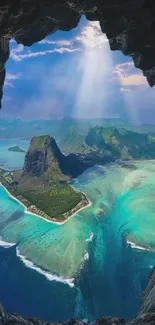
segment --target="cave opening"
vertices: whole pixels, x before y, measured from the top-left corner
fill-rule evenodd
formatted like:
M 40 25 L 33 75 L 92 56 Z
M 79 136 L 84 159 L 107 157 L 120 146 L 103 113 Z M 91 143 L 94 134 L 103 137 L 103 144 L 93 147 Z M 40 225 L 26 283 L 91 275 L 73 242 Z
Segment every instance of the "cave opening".
M 35 315 L 47 320 L 62 321 L 72 318 L 77 318 L 94 321 L 96 318 L 107 315 L 120 317 L 122 319 L 108 318 L 103 319 L 104 324 L 126 324 L 124 319 L 132 319 L 140 310 L 140 298 L 147 285 L 150 272 L 152 272 L 151 285 L 152 290 L 154 255 L 154 173 L 155 144 L 154 109 L 154 89 L 150 87 L 155 84 L 154 27 L 154 18 L 155 6 L 153 1 L 97 1 L 96 6 L 90 1 L 59 0 L 56 4 L 36 2 L 18 1 L 15 6 L 0 5 L 2 17 L 0 51 L 0 94 L 3 107 L 0 116 L 0 178 L 9 186 L 13 186 L 13 194 L 17 195 L 19 182 L 26 193 L 26 199 L 30 204 L 30 214 L 25 212 L 19 202 L 10 197 L 4 188 L 0 185 L 0 212 L 3 217 L 0 229 L 0 276 L 1 288 L 0 299 L 10 312 L 21 312 L 25 317 Z M 51 197 L 55 199 L 57 205 L 53 209 L 58 214 L 72 212 L 72 218 L 60 225 L 52 211 L 52 223 L 48 221 L 49 216 L 40 211 L 41 204 L 48 212 L 51 200 L 46 200 L 46 186 Z M 142 307 L 147 321 L 149 307 L 152 313 L 154 298 L 154 286 L 150 298 L 145 300 Z M 87 196 L 82 198 L 88 209 L 83 210 L 80 205 L 77 210 L 70 203 L 79 202 L 79 192 Z M 42 190 L 38 200 L 35 196 L 37 189 Z M 35 176 L 32 187 L 32 177 L 27 173 L 33 171 Z M 0 317 L 5 317 L 5 311 L 0 309 Z M 81 175 L 74 180 L 71 175 L 70 165 L 74 176 Z M 59 192 L 64 200 L 59 199 Z M 71 209 L 66 212 L 65 206 Z M 50 193 L 52 183 L 54 189 Z M 59 184 L 55 183 L 58 176 Z M 65 168 L 60 168 L 64 162 Z M 146 298 L 150 287 L 145 294 Z
M 26 120 L 38 118 L 39 119 L 59 119 L 65 116 L 81 117 L 88 118 L 102 117 L 104 118 L 115 117 L 140 125 L 144 122 L 152 123 L 152 116 L 145 113 L 146 102 L 150 104 L 150 110 L 153 110 L 151 102 L 155 92 L 149 86 L 146 79 L 140 70 L 135 68 L 131 57 L 125 57 L 119 52 L 111 52 L 107 36 L 103 34 L 100 25 L 98 21 L 88 21 L 83 15 L 77 27 L 69 32 L 59 31 L 30 46 L 25 46 L 20 43 L 16 43 L 15 39 L 11 39 L 10 43 L 10 57 L 6 64 L 6 73 L 4 87 L 3 107 L 1 116 L 9 114 Z M 9 53 L 7 48 L 7 58 Z

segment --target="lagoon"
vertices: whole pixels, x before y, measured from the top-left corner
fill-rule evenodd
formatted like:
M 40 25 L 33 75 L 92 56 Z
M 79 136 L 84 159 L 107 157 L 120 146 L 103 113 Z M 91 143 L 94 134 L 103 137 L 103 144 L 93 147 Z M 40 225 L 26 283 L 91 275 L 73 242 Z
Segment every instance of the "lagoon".
M 97 166 L 88 170 L 77 179 L 72 181 L 72 185 L 86 193 L 93 204 L 88 208 L 75 215 L 62 225 L 51 224 L 33 215 L 25 213 L 23 206 L 10 197 L 4 188 L 0 187 L 0 233 L 1 239 L 0 262 L 0 280 L 2 284 L 2 289 L 0 293 L 0 299 L 9 310 L 19 312 L 28 316 L 34 315 L 49 320 L 66 320 L 70 318 L 81 318 L 94 319 L 104 315 L 132 318 L 138 310 L 140 303 L 140 296 L 147 283 L 149 274 L 155 262 L 155 242 L 154 238 L 155 222 L 155 204 L 153 199 L 155 191 L 155 161 L 131 162 L 137 167 L 133 170 L 129 168 L 122 168 L 114 164 L 107 166 Z M 13 298 L 16 292 L 16 300 Z

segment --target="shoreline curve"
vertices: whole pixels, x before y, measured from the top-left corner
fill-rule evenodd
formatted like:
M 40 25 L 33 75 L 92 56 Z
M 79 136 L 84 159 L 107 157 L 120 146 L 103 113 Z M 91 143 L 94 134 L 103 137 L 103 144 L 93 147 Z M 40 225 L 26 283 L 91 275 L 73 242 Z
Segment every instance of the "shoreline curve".
M 0 186 L 6 191 L 11 198 L 20 204 L 24 207 L 24 213 L 35 216 L 42 219 L 46 222 L 53 223 L 53 224 L 62 225 L 66 223 L 67 221 L 75 215 L 79 213 L 81 211 L 92 206 L 92 202 L 90 201 L 85 193 L 80 191 L 81 190 L 76 189 L 71 185 L 73 189 L 85 195 L 88 201 L 88 204 L 85 206 L 80 208 L 75 212 L 72 214 L 65 220 L 61 222 L 55 221 L 50 220 L 41 216 L 38 214 L 36 214 L 28 210 L 28 209 L 21 201 L 11 194 L 7 188 L 0 182 Z

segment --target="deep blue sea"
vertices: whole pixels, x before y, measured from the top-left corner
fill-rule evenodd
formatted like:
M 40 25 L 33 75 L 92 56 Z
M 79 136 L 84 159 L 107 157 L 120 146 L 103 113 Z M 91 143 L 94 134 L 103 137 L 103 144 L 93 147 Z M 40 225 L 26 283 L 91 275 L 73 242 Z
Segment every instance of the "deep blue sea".
M 155 262 L 155 240 L 154 236 L 155 226 L 155 204 L 153 199 L 155 190 L 155 162 L 141 162 L 135 162 L 136 169 L 121 168 L 116 165 L 104 167 L 97 166 L 87 171 L 77 179 L 72 181 L 72 185 L 86 193 L 92 203 L 91 207 L 74 216 L 61 226 L 47 222 L 35 216 L 26 213 L 23 206 L 9 196 L 5 189 L 0 186 L 0 296 L 0 300 L 8 311 L 19 312 L 26 316 L 36 316 L 46 320 L 64 321 L 74 317 L 91 320 L 106 315 L 125 317 L 131 319 L 139 310 L 141 294 L 147 284 L 149 274 Z M 20 161 L 16 167 L 16 159 L 14 152 L 11 161 L 5 157 L 5 166 L 17 168 L 22 166 L 24 157 L 20 157 Z M 5 151 L 10 145 L 9 140 L 5 141 Z M 24 143 L 20 142 L 20 147 L 24 149 Z

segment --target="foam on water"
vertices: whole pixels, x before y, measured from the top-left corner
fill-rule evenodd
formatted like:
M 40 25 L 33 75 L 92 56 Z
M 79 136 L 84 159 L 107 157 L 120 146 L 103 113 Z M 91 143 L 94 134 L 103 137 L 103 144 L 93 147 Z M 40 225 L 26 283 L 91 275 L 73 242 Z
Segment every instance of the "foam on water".
M 86 261 L 89 260 L 89 253 L 87 251 L 84 256 L 84 260 Z
M 25 256 L 21 255 L 18 247 L 16 247 L 16 253 L 19 258 L 20 258 L 25 265 L 25 266 L 34 270 L 45 276 L 49 281 L 54 281 L 69 285 L 72 289 L 74 286 L 74 278 L 72 279 L 66 279 L 61 276 L 59 276 L 55 274 L 51 274 L 51 273 L 40 268 L 35 265 L 34 264 L 32 261 L 28 260 Z
M 136 243 L 133 242 L 127 239 L 126 241 L 129 246 L 130 244 L 130 247 L 140 250 L 148 251 L 152 251 L 150 249 L 146 248 L 136 244 Z
M 2 239 L 0 236 L 0 246 L 5 248 L 9 248 L 16 245 L 16 243 L 10 243 L 3 240 Z
M 137 186 L 140 185 L 141 182 L 146 178 L 150 176 L 150 171 L 148 171 L 144 169 L 139 169 L 141 170 L 135 170 L 129 173 L 125 178 L 123 184 L 123 188 L 125 191 L 133 189 Z
M 94 237 L 94 235 L 91 231 L 89 238 L 86 239 L 86 242 L 92 242 Z
M 139 298 L 147 281 L 147 277 L 151 266 L 155 264 L 155 255 L 153 250 L 155 246 L 154 230 L 155 226 L 155 203 L 154 199 L 155 179 L 155 162 L 135 162 L 136 171 L 126 168 L 120 168 L 116 165 L 100 168 L 96 167 L 86 172 L 78 178 L 78 182 L 73 181 L 74 185 L 80 190 L 86 193 L 93 204 L 90 208 L 82 211 L 68 220 L 65 224 L 59 226 L 46 222 L 38 217 L 29 215 L 20 209 L 21 213 L 17 219 L 17 214 L 20 204 L 13 200 L 9 200 L 9 196 L 0 187 L 1 200 L 0 211 L 3 215 L 0 219 L 0 232 L 4 242 L 18 243 L 17 255 L 23 262 L 28 271 L 32 269 L 43 275 L 54 288 L 54 295 L 60 296 L 60 289 L 61 283 L 66 284 L 65 289 L 72 294 L 77 292 L 74 308 L 71 309 L 70 317 L 94 319 L 104 314 L 129 318 L 134 316 L 139 307 Z M 65 293 L 66 301 L 66 308 L 72 299 L 69 295 Z M 101 209 L 106 212 L 96 217 L 97 209 Z M 14 206 L 14 216 L 10 214 Z M 59 311 L 60 301 L 56 307 Z M 45 303 L 48 304 L 49 296 Z M 58 293 L 56 287 L 59 287 Z M 150 251 L 147 247 L 151 247 Z

